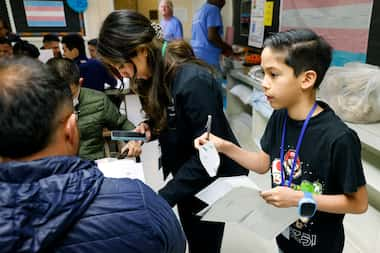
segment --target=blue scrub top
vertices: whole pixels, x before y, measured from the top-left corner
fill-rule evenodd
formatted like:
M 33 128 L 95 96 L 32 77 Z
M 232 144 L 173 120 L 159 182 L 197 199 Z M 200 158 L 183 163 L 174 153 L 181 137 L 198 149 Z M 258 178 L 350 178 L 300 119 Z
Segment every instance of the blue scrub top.
M 197 57 L 210 64 L 220 69 L 219 58 L 222 50 L 211 43 L 208 39 L 208 28 L 213 27 L 217 27 L 218 33 L 222 38 L 223 34 L 223 24 L 221 15 L 220 10 L 217 6 L 211 4 L 205 3 L 196 13 L 193 18 L 192 25 L 192 37 L 191 44 L 193 48 L 194 52 Z
M 174 16 L 173 16 L 168 20 L 162 19 L 160 23 L 160 24 L 163 29 L 164 35 L 164 39 L 167 41 L 175 40 L 179 40 L 183 39 L 183 31 L 182 24 L 180 20 Z

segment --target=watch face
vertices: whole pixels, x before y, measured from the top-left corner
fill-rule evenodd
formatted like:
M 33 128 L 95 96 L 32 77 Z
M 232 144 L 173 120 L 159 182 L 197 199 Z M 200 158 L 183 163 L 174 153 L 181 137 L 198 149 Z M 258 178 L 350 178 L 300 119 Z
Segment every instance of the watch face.
M 314 215 L 316 207 L 315 203 L 302 203 L 302 204 L 300 208 L 300 215 L 303 217 L 312 217 Z

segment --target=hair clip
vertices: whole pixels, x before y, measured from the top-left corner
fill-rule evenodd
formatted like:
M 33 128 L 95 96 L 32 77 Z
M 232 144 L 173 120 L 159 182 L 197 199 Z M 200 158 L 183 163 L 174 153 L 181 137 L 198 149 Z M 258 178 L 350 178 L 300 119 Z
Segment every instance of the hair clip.
M 152 21 L 151 26 L 154 29 L 156 37 L 159 39 L 163 39 L 163 31 L 161 26 L 160 25 L 160 24 L 153 22 Z

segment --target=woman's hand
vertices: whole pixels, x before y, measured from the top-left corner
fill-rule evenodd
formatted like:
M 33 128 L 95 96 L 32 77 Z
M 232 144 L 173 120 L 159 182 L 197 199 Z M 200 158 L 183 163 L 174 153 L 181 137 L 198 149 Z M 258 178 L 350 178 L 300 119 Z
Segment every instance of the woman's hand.
M 134 131 L 140 133 L 145 134 L 146 138 L 146 140 L 147 142 L 151 140 L 151 131 L 149 125 L 145 122 L 140 123 L 137 127 L 136 127 Z
M 124 145 L 121 150 L 121 156 L 125 157 L 126 152 L 128 157 L 136 157 L 140 155 L 142 151 L 141 146 L 141 141 L 130 141 Z
M 209 136 L 209 138 L 207 138 L 207 132 L 198 137 L 194 140 L 194 146 L 197 150 L 198 149 L 204 144 L 209 141 L 213 142 L 214 145 L 218 152 L 223 152 L 223 149 L 226 145 L 227 143 L 228 142 L 223 139 L 216 136 L 210 133 Z

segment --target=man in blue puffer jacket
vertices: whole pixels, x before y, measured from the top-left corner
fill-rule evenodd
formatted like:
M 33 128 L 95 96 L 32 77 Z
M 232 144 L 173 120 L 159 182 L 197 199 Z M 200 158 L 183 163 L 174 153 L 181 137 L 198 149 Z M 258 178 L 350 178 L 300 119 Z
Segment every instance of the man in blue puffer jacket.
M 105 178 L 94 163 L 76 157 L 79 145 L 79 135 L 69 86 L 45 65 L 27 58 L 5 60 L 0 62 L 0 217 L 0 252 L 100 252 L 183 253 L 185 249 L 185 238 L 178 221 L 168 204 L 139 180 Z

